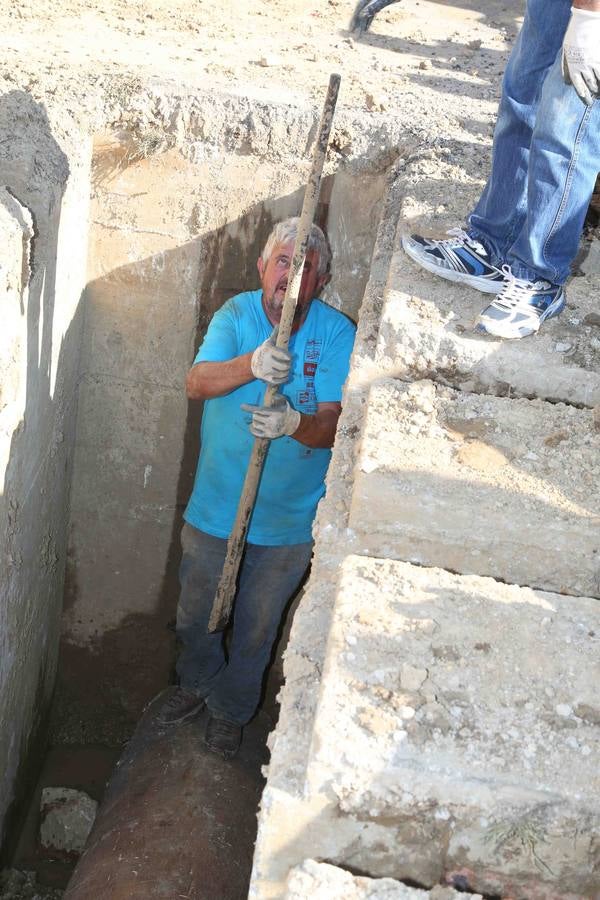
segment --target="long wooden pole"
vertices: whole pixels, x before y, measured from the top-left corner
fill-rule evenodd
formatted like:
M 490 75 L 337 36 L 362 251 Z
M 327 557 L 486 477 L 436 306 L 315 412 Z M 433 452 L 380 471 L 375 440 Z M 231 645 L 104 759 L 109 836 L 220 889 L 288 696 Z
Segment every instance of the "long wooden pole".
M 319 126 L 310 175 L 299 220 L 291 268 L 291 276 L 288 280 L 277 338 L 277 346 L 287 348 L 290 336 L 299 294 L 310 232 L 314 219 L 318 200 L 320 183 L 341 79 L 339 75 L 331 74 Z M 239 568 L 245 545 L 249 522 L 255 503 L 260 477 L 270 442 L 269 438 L 256 438 L 253 447 L 232 531 L 228 540 L 226 558 L 209 619 L 208 632 L 222 631 L 228 623 L 235 596 Z M 263 404 L 266 408 L 271 406 L 278 390 L 277 386 L 269 385 L 266 390 Z

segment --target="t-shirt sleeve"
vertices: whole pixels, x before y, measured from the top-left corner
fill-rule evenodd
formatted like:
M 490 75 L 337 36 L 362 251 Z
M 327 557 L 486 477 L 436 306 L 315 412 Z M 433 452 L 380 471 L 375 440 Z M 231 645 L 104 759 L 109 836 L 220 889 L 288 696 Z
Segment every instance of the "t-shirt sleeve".
M 326 344 L 325 351 L 315 374 L 315 390 L 317 403 L 324 402 L 339 402 L 342 398 L 342 390 L 349 371 L 350 359 L 355 339 L 356 329 L 349 319 L 340 315 L 340 319 L 332 330 Z
M 207 331 L 194 360 L 194 364 L 205 361 L 214 362 L 222 362 L 233 358 L 239 354 L 239 345 L 237 323 L 236 317 L 230 300 L 222 306 L 214 315 L 208 327 Z

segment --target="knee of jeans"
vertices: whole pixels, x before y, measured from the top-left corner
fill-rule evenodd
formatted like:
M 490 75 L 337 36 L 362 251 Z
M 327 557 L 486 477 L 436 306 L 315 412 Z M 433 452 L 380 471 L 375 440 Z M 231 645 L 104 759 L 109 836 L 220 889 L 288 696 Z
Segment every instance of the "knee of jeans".
M 176 632 L 179 637 L 187 633 L 191 633 L 200 629 L 207 630 L 208 619 L 204 610 L 190 609 L 184 605 L 180 604 L 177 611 L 176 628 Z
M 273 627 L 269 622 L 257 623 L 246 635 L 242 643 L 242 655 L 253 656 L 263 654 L 270 655 L 272 647 L 275 641 L 277 634 L 277 627 Z

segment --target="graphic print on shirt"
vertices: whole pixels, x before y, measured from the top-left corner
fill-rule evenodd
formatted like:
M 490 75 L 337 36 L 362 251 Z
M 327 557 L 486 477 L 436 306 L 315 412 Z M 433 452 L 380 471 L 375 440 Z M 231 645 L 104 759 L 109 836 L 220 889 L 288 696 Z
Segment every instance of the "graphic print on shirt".
M 317 401 L 314 382 L 315 376 L 321 355 L 322 345 L 322 339 L 312 339 L 307 341 L 305 347 L 302 371 L 302 377 L 304 381 L 304 386 L 296 393 L 296 407 L 302 412 L 309 415 L 314 415 L 317 411 Z

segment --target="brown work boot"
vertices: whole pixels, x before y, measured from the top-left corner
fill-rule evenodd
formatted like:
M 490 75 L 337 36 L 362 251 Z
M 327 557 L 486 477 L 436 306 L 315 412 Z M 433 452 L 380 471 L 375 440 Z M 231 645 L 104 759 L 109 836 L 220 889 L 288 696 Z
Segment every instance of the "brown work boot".
M 221 755 L 225 759 L 231 759 L 237 752 L 241 742 L 242 730 L 242 726 L 220 718 L 210 715 L 207 724 L 205 736 L 205 743 L 208 749 L 217 754 Z
M 157 715 L 157 723 L 165 725 L 171 725 L 180 724 L 191 721 L 200 715 L 205 706 L 205 699 L 194 692 L 181 687 L 177 687 L 163 705 Z

